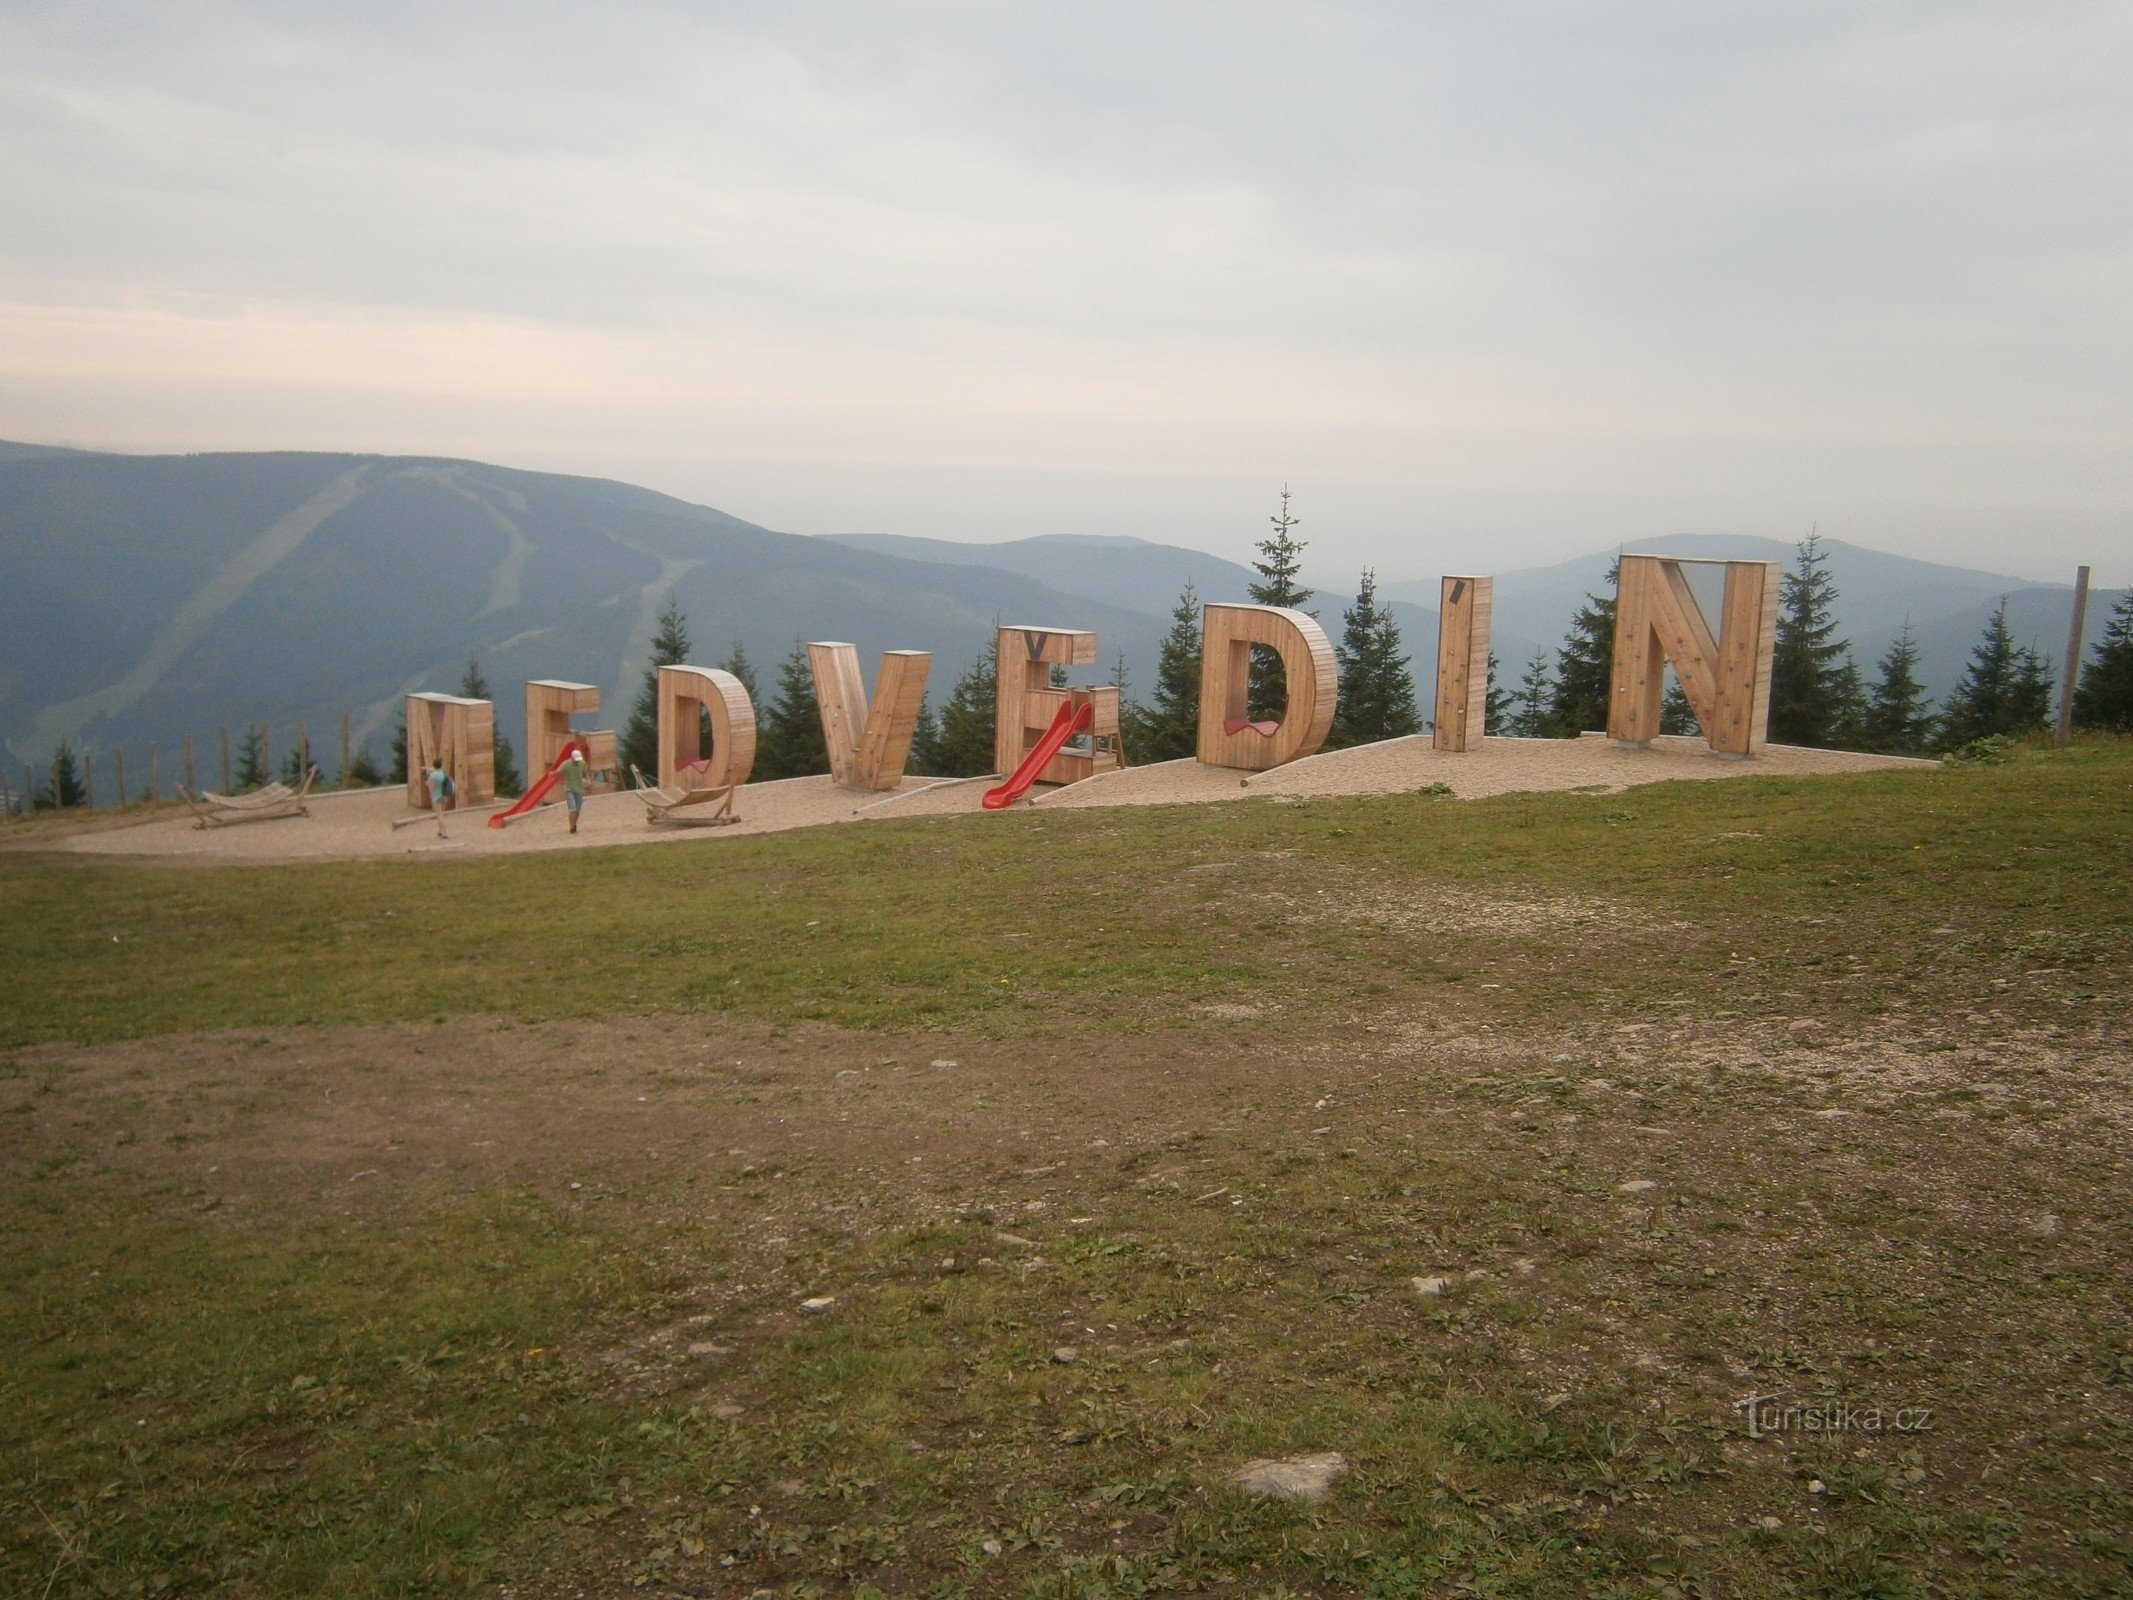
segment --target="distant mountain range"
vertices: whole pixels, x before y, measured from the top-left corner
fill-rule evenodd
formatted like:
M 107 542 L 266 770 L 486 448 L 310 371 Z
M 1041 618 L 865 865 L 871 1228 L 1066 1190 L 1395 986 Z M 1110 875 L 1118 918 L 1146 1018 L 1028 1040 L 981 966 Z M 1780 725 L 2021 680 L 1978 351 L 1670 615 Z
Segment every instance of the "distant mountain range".
M 1146 689 L 1179 590 L 1190 580 L 1205 600 L 1244 600 L 1250 570 L 1202 552 L 1135 539 L 1061 535 L 982 546 L 872 533 L 816 538 L 786 534 L 630 485 L 433 458 L 288 453 L 134 457 L 0 443 L 0 582 L 10 619 L 0 638 L 0 739 L 15 762 L 42 762 L 61 737 L 91 752 L 211 738 L 217 728 L 267 720 L 282 741 L 305 718 L 320 749 L 333 749 L 344 710 L 376 753 L 405 692 L 455 689 L 467 659 L 478 658 L 496 694 L 500 727 L 523 744 L 518 683 L 531 676 L 576 679 L 602 687 L 608 725 L 620 725 L 640 676 L 653 619 L 671 597 L 686 613 L 698 661 L 715 662 L 741 643 L 769 693 L 778 661 L 799 639 L 850 638 L 868 660 L 887 647 L 932 649 L 934 700 L 990 643 L 996 620 L 1098 630 L 1104 680 L 1122 656 L 1130 685 Z M 1993 605 L 2007 595 L 2018 635 L 2055 660 L 2063 648 L 2068 590 L 1831 543 L 1826 545 L 1843 596 L 1838 615 L 1867 671 L 1907 617 L 1922 641 L 1926 681 L 1940 694 L 1953 684 Z M 1508 682 L 1536 648 L 1553 648 L 1583 594 L 1602 588 L 1610 553 L 1497 575 L 1495 643 Z M 1433 677 L 1436 583 L 1388 584 L 1426 702 Z M 1763 538 L 1656 538 L 1637 547 L 1693 556 L 1791 559 L 1792 547 Z M 1350 597 L 1323 595 L 1312 603 L 1333 635 Z M 2089 633 L 2100 634 L 2116 594 L 2092 596 Z

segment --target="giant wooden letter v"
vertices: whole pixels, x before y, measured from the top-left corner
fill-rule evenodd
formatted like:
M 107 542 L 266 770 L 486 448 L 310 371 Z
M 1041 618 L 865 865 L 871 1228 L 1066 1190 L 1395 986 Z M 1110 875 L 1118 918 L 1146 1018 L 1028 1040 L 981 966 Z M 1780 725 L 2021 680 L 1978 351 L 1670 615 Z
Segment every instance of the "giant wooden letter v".
M 807 650 L 834 781 L 843 786 L 876 790 L 894 789 L 901 783 L 931 661 L 929 651 L 884 651 L 870 708 L 854 644 L 841 642 L 809 643 Z

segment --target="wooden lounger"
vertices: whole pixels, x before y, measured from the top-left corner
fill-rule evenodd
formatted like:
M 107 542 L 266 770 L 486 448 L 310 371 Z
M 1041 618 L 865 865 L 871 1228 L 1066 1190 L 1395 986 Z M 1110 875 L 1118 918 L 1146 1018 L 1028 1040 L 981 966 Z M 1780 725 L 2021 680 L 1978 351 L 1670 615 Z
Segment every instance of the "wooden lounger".
M 732 810 L 737 785 L 700 788 L 675 787 L 662 788 L 648 782 L 643 772 L 633 766 L 631 770 L 639 785 L 631 792 L 647 806 L 647 824 L 669 823 L 718 826 L 742 821 Z M 699 813 L 695 808 L 712 804 L 713 809 Z
M 314 765 L 306 771 L 299 789 L 295 790 L 280 782 L 271 783 L 249 794 L 227 795 L 204 790 L 196 795 L 179 785 L 176 790 L 196 815 L 198 828 L 279 817 L 308 815 L 306 798 L 319 772 Z

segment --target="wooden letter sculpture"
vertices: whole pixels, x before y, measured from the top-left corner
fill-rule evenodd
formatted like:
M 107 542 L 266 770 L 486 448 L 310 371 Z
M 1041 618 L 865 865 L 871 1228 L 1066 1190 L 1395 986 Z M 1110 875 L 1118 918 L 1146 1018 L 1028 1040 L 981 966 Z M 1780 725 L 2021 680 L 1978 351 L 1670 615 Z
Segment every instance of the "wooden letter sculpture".
M 930 652 L 903 650 L 883 652 L 870 708 L 855 645 L 842 642 L 809 643 L 807 650 L 834 781 L 841 786 L 872 790 L 893 790 L 901 783 L 930 665 Z
M 1070 690 L 1051 686 L 1051 666 L 1091 665 L 1096 661 L 1098 637 L 1094 631 L 1048 629 L 1028 626 L 1004 626 L 998 631 L 997 652 L 995 767 L 1000 776 L 1014 774 L 1070 698 Z M 1093 707 L 1087 748 L 1065 747 L 1030 780 L 1050 784 L 1070 783 L 1125 766 L 1119 728 L 1120 696 L 1115 685 L 1078 691 Z
M 1301 611 L 1270 606 L 1211 603 L 1204 607 L 1197 757 L 1205 765 L 1246 770 L 1267 770 L 1317 751 L 1330 730 L 1337 701 L 1337 667 L 1331 644 L 1315 620 Z M 1278 651 L 1286 675 L 1288 702 L 1278 723 L 1252 722 L 1247 715 L 1251 648 L 1255 644 Z
M 746 689 L 738 678 L 724 670 L 677 664 L 657 668 L 658 743 L 657 784 L 662 788 L 706 789 L 746 784 L 752 768 L 757 740 L 756 716 Z M 704 723 L 709 720 L 709 750 L 703 749 Z
M 415 693 L 405 697 L 408 804 L 427 811 L 430 805 L 426 774 L 440 758 L 456 789 L 450 805 L 457 808 L 489 804 L 494 797 L 494 715 L 491 701 L 434 693 Z
M 1491 577 L 1449 576 L 1442 578 L 1433 749 L 1463 753 L 1474 748 L 1485 734 L 1493 581 Z
M 587 744 L 590 775 L 587 787 L 590 792 L 607 792 L 616 788 L 617 740 L 613 730 L 579 731 L 570 727 L 573 714 L 599 710 L 601 696 L 596 686 L 557 680 L 531 680 L 526 684 L 527 780 L 530 784 L 549 769 L 572 738 L 582 739 Z
M 1712 750 L 1738 756 L 1751 756 L 1766 744 L 1778 589 L 1778 563 L 1727 560 L 1720 627 L 1715 640 L 1682 571 L 1683 560 L 1647 554 L 1620 557 L 1608 736 L 1627 744 L 1646 745 L 1659 731 L 1665 664 L 1669 661 Z

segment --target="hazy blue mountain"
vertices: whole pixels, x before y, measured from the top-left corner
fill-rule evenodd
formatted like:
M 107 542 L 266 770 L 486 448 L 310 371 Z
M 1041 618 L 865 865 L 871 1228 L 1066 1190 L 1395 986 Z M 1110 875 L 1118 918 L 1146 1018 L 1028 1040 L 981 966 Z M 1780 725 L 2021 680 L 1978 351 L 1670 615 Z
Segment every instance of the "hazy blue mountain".
M 778 660 L 801 638 L 850 638 L 869 660 L 882 648 L 930 648 L 935 699 L 990 644 L 995 620 L 1096 629 L 1102 635 L 1099 682 L 1123 653 L 1129 685 L 1146 690 L 1169 610 L 1187 577 L 1211 600 L 1244 600 L 1249 570 L 1203 553 L 1141 540 L 1066 535 L 981 546 L 879 535 L 806 539 L 629 485 L 432 458 L 287 453 L 136 457 L 0 444 L 0 589 L 10 606 L 0 638 L 0 739 L 15 762 L 43 762 L 61 736 L 95 753 L 159 741 L 168 775 L 187 732 L 212 751 L 217 728 L 269 721 L 281 749 L 304 718 L 319 749 L 332 752 L 344 710 L 378 755 L 404 692 L 455 687 L 466 659 L 478 656 L 496 692 L 501 728 L 522 743 L 520 682 L 533 676 L 578 679 L 603 688 L 608 726 L 621 723 L 641 672 L 652 619 L 671 595 L 684 608 L 701 663 L 744 643 L 768 687 Z M 1839 617 L 1868 673 L 1907 615 L 1921 638 L 1923 675 L 1938 696 L 1955 683 L 1994 603 L 2008 594 L 2017 636 L 2056 661 L 2063 648 L 2068 591 L 1830 542 L 1842 599 Z M 1494 645 L 1509 687 L 1536 646 L 1553 649 L 1582 595 L 1601 586 L 1611 552 L 1497 575 Z M 1387 584 L 1425 710 L 1433 693 L 1437 585 Z M 1688 555 L 1791 559 L 1792 547 L 1771 539 L 1655 539 L 1646 548 Z M 1321 591 L 1311 605 L 1336 640 L 1347 596 Z M 2099 637 L 2117 595 L 2093 596 L 2088 634 Z
M 158 457 L 32 453 L 0 460 L 0 591 L 9 597 L 10 624 L 0 635 L 0 737 L 16 762 L 44 760 L 60 736 L 94 751 L 160 741 L 166 775 L 185 732 L 211 747 L 216 728 L 267 720 L 285 742 L 301 717 L 319 748 L 333 749 L 344 710 L 378 754 L 404 692 L 455 687 L 466 658 L 479 657 L 496 692 L 500 726 L 519 738 L 523 704 L 512 686 L 530 677 L 563 677 L 602 686 L 606 725 L 620 724 L 641 672 L 652 619 L 671 594 L 686 611 L 699 662 L 716 662 L 740 639 L 770 685 L 774 665 L 799 638 L 849 638 L 869 661 L 883 648 L 931 648 L 936 700 L 968 661 L 990 648 L 995 619 L 1097 629 L 1106 666 L 1123 650 L 1134 673 L 1150 675 L 1161 625 L 1139 610 L 1050 589 L 1010 571 L 915 561 L 779 532 L 629 485 L 440 459 L 287 453 Z
M 1056 591 L 1134 609 L 1166 620 L 1186 582 L 1191 580 L 1203 599 L 1244 601 L 1257 574 L 1246 567 L 1200 551 L 1128 537 L 1085 535 L 1046 535 L 993 544 L 974 544 L 887 534 L 829 535 L 837 544 L 920 561 L 989 567 L 1020 574 Z

